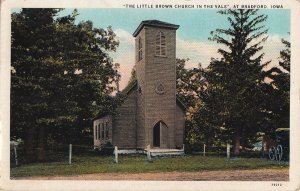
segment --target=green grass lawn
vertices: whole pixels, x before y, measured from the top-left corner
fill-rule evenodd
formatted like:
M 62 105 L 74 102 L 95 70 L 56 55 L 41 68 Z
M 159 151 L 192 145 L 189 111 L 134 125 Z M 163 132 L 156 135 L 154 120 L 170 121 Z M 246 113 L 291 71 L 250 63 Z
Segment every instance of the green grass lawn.
M 152 162 L 148 162 L 145 155 L 131 156 L 123 155 L 119 155 L 119 164 L 114 164 L 112 156 L 82 155 L 84 156 L 74 156 L 71 165 L 68 164 L 68 160 L 61 162 L 54 162 L 26 164 L 17 167 L 11 168 L 11 177 L 38 176 L 74 175 L 94 173 L 130 173 L 153 172 L 191 171 L 216 170 L 229 170 L 246 169 L 269 168 L 288 168 L 288 163 L 280 163 L 258 158 L 236 158 L 228 160 L 222 157 L 205 157 L 197 155 L 191 155 L 172 157 L 160 157 L 152 158 Z

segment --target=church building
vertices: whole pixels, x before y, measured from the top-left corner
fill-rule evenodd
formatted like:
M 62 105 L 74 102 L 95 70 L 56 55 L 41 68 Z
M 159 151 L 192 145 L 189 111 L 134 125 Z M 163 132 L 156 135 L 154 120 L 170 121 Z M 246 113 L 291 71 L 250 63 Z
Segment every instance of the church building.
M 156 20 L 147 20 L 141 22 L 133 34 L 135 38 L 135 62 L 137 79 L 131 87 L 125 92 L 126 98 L 122 104 L 118 107 L 115 115 L 109 115 L 96 119 L 93 124 L 94 136 L 94 145 L 100 147 L 108 142 L 121 149 L 132 150 L 144 150 L 149 144 L 151 149 L 177 149 L 182 148 L 184 139 L 186 107 L 179 99 L 176 95 L 176 31 L 180 26 Z

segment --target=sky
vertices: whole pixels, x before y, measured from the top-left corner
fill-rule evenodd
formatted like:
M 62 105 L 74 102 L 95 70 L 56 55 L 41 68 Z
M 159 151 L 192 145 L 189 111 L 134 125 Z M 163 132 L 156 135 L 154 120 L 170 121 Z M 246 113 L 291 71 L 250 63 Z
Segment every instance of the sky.
M 114 8 L 110 9 L 86 9 L 78 9 L 79 14 L 76 19 L 76 23 L 89 20 L 93 22 L 94 27 L 106 28 L 110 25 L 116 34 L 120 44 L 116 51 L 109 53 L 115 63 L 120 63 L 120 71 L 121 75 L 120 88 L 124 88 L 129 80 L 130 74 L 135 62 L 134 41 L 133 33 L 140 23 L 144 20 L 151 20 L 155 19 L 174 24 L 181 25 L 177 31 L 176 48 L 176 58 L 190 58 L 186 66 L 188 68 L 196 67 L 200 62 L 204 67 L 208 66 L 212 57 L 217 58 L 221 56 L 216 52 L 221 45 L 207 40 L 210 36 L 210 32 L 218 28 L 228 29 L 229 25 L 226 16 L 217 13 L 218 9 L 130 9 L 118 9 Z M 290 10 L 286 9 L 260 9 L 259 13 L 268 15 L 268 19 L 265 23 L 266 28 L 268 28 L 268 39 L 264 46 L 263 52 L 265 52 L 264 61 L 271 60 L 273 65 L 278 65 L 278 59 L 280 50 L 284 49 L 281 39 L 289 39 L 290 25 Z M 59 13 L 59 16 L 70 14 L 74 9 L 65 9 Z

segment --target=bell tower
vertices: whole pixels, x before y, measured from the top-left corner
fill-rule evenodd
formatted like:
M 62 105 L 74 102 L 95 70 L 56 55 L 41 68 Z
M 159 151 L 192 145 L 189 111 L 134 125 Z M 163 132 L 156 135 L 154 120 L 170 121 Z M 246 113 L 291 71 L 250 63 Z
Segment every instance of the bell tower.
M 148 20 L 146 21 L 142 21 L 133 34 L 135 38 L 135 61 L 138 87 L 137 92 L 137 147 L 142 149 L 150 145 L 151 148 L 175 148 L 175 137 L 176 97 L 176 31 L 180 26 L 156 20 Z

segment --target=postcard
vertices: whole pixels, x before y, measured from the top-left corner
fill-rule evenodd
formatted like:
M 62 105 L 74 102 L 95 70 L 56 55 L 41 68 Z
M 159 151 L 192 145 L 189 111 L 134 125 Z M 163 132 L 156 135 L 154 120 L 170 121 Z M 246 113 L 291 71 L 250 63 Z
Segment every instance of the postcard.
M 1 4 L 1 72 L 0 158 L 1 164 L 0 189 L 7 190 L 254 190 L 298 190 L 300 186 L 300 151 L 299 127 L 300 93 L 299 61 L 300 49 L 299 33 L 300 23 L 300 2 L 276 0 L 254 1 L 204 1 L 187 0 L 167 1 L 147 0 L 142 2 L 134 0 L 122 1 L 47 1 L 21 0 L 11 1 L 3 0 Z

